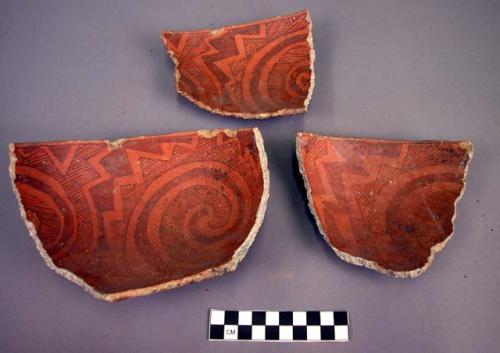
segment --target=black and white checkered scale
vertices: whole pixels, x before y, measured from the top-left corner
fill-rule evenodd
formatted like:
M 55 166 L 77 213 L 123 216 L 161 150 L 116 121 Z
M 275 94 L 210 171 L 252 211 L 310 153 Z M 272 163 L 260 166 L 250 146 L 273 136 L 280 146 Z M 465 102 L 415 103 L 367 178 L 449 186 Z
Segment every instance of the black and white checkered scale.
M 347 311 L 337 310 L 315 311 L 262 311 L 240 310 L 223 310 L 211 309 L 210 313 L 209 334 L 209 340 L 272 341 L 296 341 L 319 342 L 327 341 L 340 342 L 349 340 L 349 320 Z

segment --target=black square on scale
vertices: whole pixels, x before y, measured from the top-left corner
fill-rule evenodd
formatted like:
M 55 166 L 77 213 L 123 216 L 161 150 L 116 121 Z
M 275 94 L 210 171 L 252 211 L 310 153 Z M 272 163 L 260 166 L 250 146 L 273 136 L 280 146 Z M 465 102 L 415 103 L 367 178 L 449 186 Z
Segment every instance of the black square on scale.
M 293 329 L 293 340 L 307 340 L 307 330 L 306 326 L 294 326 Z
M 225 311 L 225 318 L 224 323 L 227 325 L 237 325 L 238 323 L 238 311 Z
M 224 337 L 224 325 L 211 325 L 210 328 L 210 339 L 223 339 Z
M 308 311 L 306 314 L 307 325 L 320 325 L 320 312 L 318 311 Z
M 293 325 L 293 312 L 289 311 L 284 311 L 279 313 L 279 324 L 283 326 L 288 325 L 288 326 Z
M 238 328 L 238 339 L 241 340 L 251 340 L 252 338 L 252 326 L 248 325 L 240 325 Z
M 266 313 L 263 311 L 254 311 L 252 314 L 252 324 L 255 325 L 265 325 L 266 321 Z
M 334 326 L 322 326 L 321 329 L 321 340 L 335 340 L 335 337 Z
M 265 339 L 268 340 L 279 340 L 279 326 L 266 326 L 265 331 Z
M 335 311 L 334 314 L 334 324 L 337 325 L 348 325 L 348 319 L 347 312 L 345 311 Z

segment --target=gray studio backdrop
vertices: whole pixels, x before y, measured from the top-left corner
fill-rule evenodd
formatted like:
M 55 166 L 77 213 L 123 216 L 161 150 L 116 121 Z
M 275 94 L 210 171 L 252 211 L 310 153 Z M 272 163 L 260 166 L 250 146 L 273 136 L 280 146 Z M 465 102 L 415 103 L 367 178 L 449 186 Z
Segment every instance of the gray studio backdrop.
M 261 352 L 497 352 L 500 348 L 499 244 L 500 102 L 500 2 L 459 0 L 301 1 L 258 0 L 246 1 L 170 1 L 164 0 L 122 1 L 4 0 L 0 2 L 0 155 L 1 174 L 0 317 L 0 352 Z M 236 272 L 214 279 L 156 295 L 112 304 L 95 300 L 77 286 L 56 275 L 44 265 L 21 220 L 8 177 L 7 144 L 12 141 L 113 138 L 196 129 L 249 127 L 258 126 L 263 133 L 271 171 L 271 194 L 264 223 L 252 248 Z M 472 139 L 476 148 L 464 197 L 459 204 L 455 235 L 427 273 L 416 279 L 395 279 L 339 261 L 321 238 L 309 215 L 295 161 L 294 142 L 297 131 L 310 131 L 333 135 L 404 139 Z M 261 121 L 246 121 L 216 116 L 197 108 L 175 93 L 172 65 L 164 52 L 159 33 L 164 28 L 183 30 L 232 24 L 290 12 L 307 7 L 313 19 L 317 82 L 308 114 Z M 208 309 L 212 308 L 299 309 L 345 308 L 351 311 L 353 342 L 340 344 L 236 343 L 207 342 Z

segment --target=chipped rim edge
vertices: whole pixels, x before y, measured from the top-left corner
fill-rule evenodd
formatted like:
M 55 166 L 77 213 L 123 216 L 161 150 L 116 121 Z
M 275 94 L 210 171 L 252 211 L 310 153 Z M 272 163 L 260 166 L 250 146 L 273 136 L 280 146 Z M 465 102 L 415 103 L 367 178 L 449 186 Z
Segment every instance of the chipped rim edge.
M 208 269 L 189 276 L 151 286 L 123 291 L 109 294 L 98 291 L 72 272 L 66 269 L 56 266 L 44 247 L 37 234 L 36 229 L 33 223 L 27 219 L 25 209 L 22 203 L 20 194 L 15 183 L 17 158 L 15 154 L 15 143 L 9 143 L 9 155 L 10 159 L 9 172 L 12 187 L 17 199 L 21 216 L 28 230 L 30 237 L 34 240 L 36 247 L 47 266 L 58 274 L 81 287 L 95 298 L 110 302 L 113 302 L 129 298 L 149 295 L 162 291 L 216 277 L 235 270 L 246 254 L 255 239 L 263 221 L 269 196 L 270 179 L 268 167 L 267 155 L 265 151 L 262 136 L 259 129 L 255 127 L 251 129 L 254 134 L 255 143 L 259 153 L 259 160 L 262 172 L 263 184 L 263 190 L 259 206 L 257 210 L 255 221 L 250 231 L 243 242 L 234 252 L 231 260 L 217 267 Z M 208 131 L 218 132 L 237 131 L 239 130 L 217 129 Z M 119 141 L 125 141 L 128 139 L 119 139 Z M 241 130 L 251 130 L 249 129 L 238 129 Z M 199 130 L 205 132 L 208 130 Z
M 285 108 L 271 112 L 259 113 L 237 112 L 230 112 L 222 110 L 218 108 L 214 108 L 196 99 L 186 92 L 181 89 L 179 84 L 181 76 L 179 68 L 179 62 L 175 54 L 168 46 L 167 40 L 165 38 L 164 33 L 185 33 L 203 31 L 209 31 L 213 33 L 214 29 L 202 29 L 190 31 L 173 31 L 165 30 L 161 31 L 161 39 L 168 54 L 174 64 L 174 71 L 176 91 L 195 105 L 209 112 L 224 116 L 230 116 L 242 119 L 265 119 L 273 117 L 282 117 L 306 113 L 311 100 L 315 84 L 314 62 L 316 57 L 313 45 L 312 22 L 309 10 L 305 9 L 292 13 L 249 22 L 236 25 L 224 26 L 214 30 L 219 30 L 225 28 L 243 26 L 258 22 L 275 20 L 287 16 L 302 12 L 306 12 L 306 20 L 308 23 L 308 36 L 306 40 L 310 49 L 310 64 L 311 78 L 308 93 L 303 103 L 303 108 Z
M 435 244 L 430 248 L 430 252 L 426 262 L 423 266 L 414 270 L 406 271 L 397 271 L 386 268 L 380 265 L 375 261 L 365 259 L 361 257 L 353 256 L 334 247 L 323 228 L 320 220 L 313 203 L 312 192 L 302 161 L 302 157 L 300 149 L 300 139 L 303 134 L 308 134 L 331 139 L 345 139 L 341 137 L 332 137 L 303 132 L 299 132 L 296 137 L 296 154 L 299 166 L 299 170 L 303 178 L 307 196 L 309 208 L 316 222 L 318 228 L 324 239 L 340 259 L 348 263 L 368 268 L 375 271 L 398 278 L 414 278 L 422 274 L 429 268 L 433 261 L 436 254 L 443 249 L 454 234 L 454 224 L 456 216 L 457 208 L 458 203 L 464 194 L 466 186 L 466 179 L 468 174 L 469 164 L 473 157 L 473 146 L 472 142 L 468 140 L 458 141 L 460 147 L 466 150 L 469 158 L 464 169 L 464 174 L 462 178 L 462 186 L 461 191 L 454 202 L 454 212 L 451 220 L 452 224 L 452 232 L 442 241 Z M 344 138 L 348 140 L 367 140 L 374 141 L 377 139 L 349 138 Z M 399 140 L 379 140 L 389 142 L 403 142 Z M 432 142 L 430 141 L 412 141 L 415 142 Z
M 304 109 L 307 113 L 308 107 L 312 98 L 313 91 L 315 86 L 315 71 L 314 66 L 316 55 L 313 43 L 313 26 L 311 17 L 310 13 L 306 8 L 306 20 L 308 23 L 309 31 L 308 36 L 306 40 L 309 46 L 310 50 L 310 71 L 311 73 L 310 84 L 307 96 L 304 102 Z

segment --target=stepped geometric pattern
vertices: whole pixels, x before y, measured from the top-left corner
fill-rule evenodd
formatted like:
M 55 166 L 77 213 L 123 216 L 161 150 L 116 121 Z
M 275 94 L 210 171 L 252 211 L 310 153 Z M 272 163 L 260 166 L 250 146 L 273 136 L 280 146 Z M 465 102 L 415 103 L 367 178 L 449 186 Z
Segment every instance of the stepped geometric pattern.
M 148 292 L 165 289 L 214 276 L 235 268 L 236 263 L 231 263 L 234 254 L 245 241 L 252 230 L 267 186 L 257 139 L 258 130 L 243 129 L 237 131 L 191 132 L 157 136 L 132 138 L 112 144 L 105 141 L 78 141 L 35 143 L 22 143 L 11 146 L 14 163 L 11 170 L 26 218 L 50 266 L 73 281 L 76 275 L 90 291 L 94 290 L 109 301 L 147 293 L 133 291 L 149 286 Z
M 455 202 L 462 193 L 467 164 L 472 156 L 472 146 L 469 142 L 425 141 L 421 142 L 336 138 L 331 138 L 302 132 L 297 138 L 297 151 L 299 162 L 308 192 L 309 203 L 322 234 L 338 255 L 346 261 L 371 268 L 398 277 L 417 276 L 427 269 L 435 253 L 443 248 L 453 231 L 452 221 L 455 213 Z
M 212 112 L 224 115 L 231 115 L 244 118 L 263 118 L 280 115 L 306 112 L 313 86 L 312 64 L 314 57 L 310 19 L 306 10 L 292 14 L 241 25 L 225 27 L 218 30 L 202 30 L 186 32 L 163 31 L 162 38 L 166 48 L 176 66 L 177 91 L 199 106 Z

